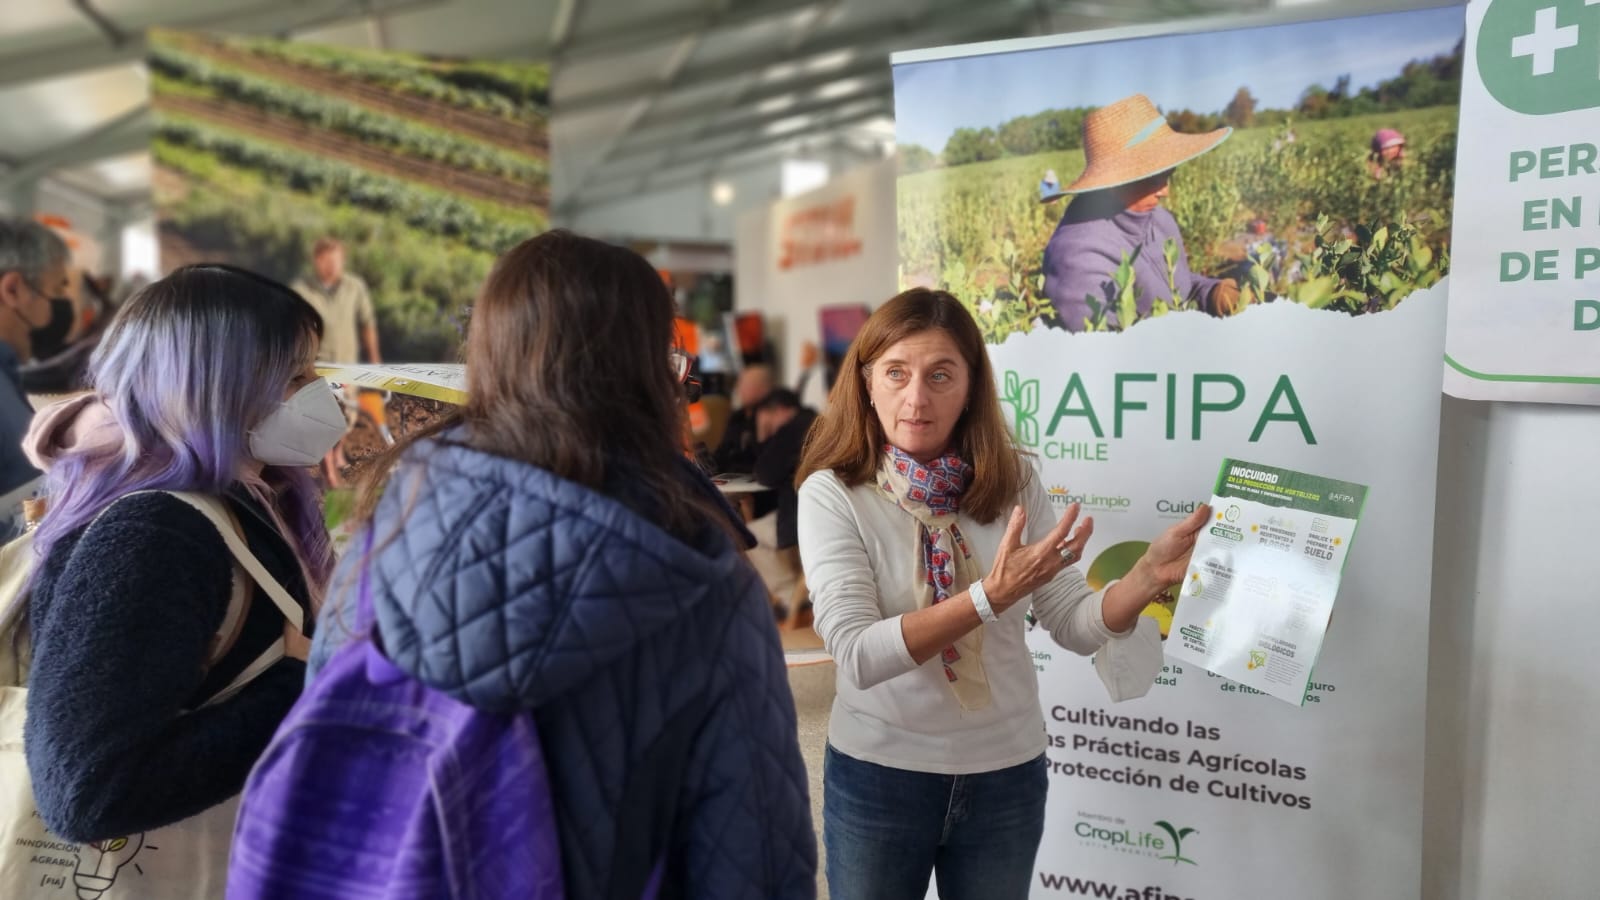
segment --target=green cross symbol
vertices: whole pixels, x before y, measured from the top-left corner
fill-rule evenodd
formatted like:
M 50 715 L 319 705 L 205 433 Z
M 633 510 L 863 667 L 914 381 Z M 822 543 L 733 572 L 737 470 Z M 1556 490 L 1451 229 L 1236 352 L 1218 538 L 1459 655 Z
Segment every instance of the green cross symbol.
M 1514 111 L 1534 115 L 1555 114 L 1600 106 L 1600 0 L 1492 0 L 1479 29 L 1476 51 L 1478 70 L 1487 90 L 1498 101 Z

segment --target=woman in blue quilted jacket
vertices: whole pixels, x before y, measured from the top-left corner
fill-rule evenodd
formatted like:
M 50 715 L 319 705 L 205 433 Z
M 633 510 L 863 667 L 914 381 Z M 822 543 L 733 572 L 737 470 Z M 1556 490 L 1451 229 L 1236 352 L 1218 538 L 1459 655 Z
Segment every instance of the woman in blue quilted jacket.
M 525 241 L 499 260 L 473 308 L 466 343 L 468 399 L 458 413 L 374 466 L 359 513 L 366 529 L 337 572 L 312 655 L 312 672 L 355 632 L 372 635 L 395 666 L 425 684 L 481 710 L 532 715 L 548 767 L 566 897 L 802 898 L 816 895 L 816 848 L 793 701 L 764 585 L 741 552 L 755 543 L 709 481 L 682 455 L 683 388 L 688 359 L 674 348 L 674 302 L 648 261 L 626 249 L 556 230 Z M 375 625 L 360 628 L 356 588 L 364 583 Z

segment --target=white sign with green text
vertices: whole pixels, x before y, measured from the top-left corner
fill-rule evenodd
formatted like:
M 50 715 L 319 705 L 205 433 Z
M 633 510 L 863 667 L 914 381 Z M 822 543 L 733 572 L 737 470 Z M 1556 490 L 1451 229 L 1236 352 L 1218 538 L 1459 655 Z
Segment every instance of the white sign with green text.
M 1489 0 L 1469 3 L 1456 182 L 1453 286 L 1449 306 L 1445 384 L 1446 393 L 1468 399 L 1600 404 L 1600 122 L 1600 3 L 1595 0 Z

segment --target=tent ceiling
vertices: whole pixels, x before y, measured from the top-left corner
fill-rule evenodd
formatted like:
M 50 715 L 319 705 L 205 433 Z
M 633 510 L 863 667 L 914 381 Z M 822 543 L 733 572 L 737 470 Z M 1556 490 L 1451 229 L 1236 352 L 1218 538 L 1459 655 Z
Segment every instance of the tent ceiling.
M 9 189 L 32 178 L 51 176 L 111 203 L 126 202 L 147 190 L 151 167 L 139 148 L 148 135 L 143 30 L 151 26 L 284 35 L 310 41 L 460 56 L 549 60 L 553 66 L 553 142 L 557 214 L 761 166 L 805 148 L 849 148 L 864 157 L 876 156 L 893 135 L 888 56 L 896 50 L 1268 7 L 1274 0 L 753 0 L 30 0 L 10 3 L 0 26 L 0 187 Z

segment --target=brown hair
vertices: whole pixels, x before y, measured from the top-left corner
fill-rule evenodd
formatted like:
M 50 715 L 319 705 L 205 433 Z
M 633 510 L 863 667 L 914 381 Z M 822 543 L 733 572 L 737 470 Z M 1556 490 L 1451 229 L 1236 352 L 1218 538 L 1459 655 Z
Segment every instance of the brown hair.
M 473 307 L 466 340 L 467 400 L 456 413 L 403 443 L 374 463 L 364 479 L 357 517 L 369 521 L 386 478 L 406 446 L 464 423 L 466 427 L 455 440 L 477 450 L 526 463 L 602 493 L 624 483 L 641 489 L 614 497 L 680 539 L 698 534 L 707 522 L 719 523 L 728 517 L 687 479 L 678 441 L 685 414 L 669 356 L 674 342 L 675 302 L 647 260 L 630 250 L 557 229 L 526 240 L 498 259 Z
M 897 342 L 929 330 L 941 330 L 952 339 L 968 366 L 970 377 L 967 407 L 952 432 L 951 445 L 974 469 L 974 478 L 962 498 L 962 509 L 981 523 L 992 522 L 1014 506 L 1023 488 L 1024 469 L 1020 454 L 1006 427 L 981 331 L 961 302 L 947 292 L 916 288 L 897 295 L 874 312 L 850 346 L 828 399 L 828 409 L 818 420 L 808 436 L 796 480 L 797 486 L 815 471 L 831 470 L 850 488 L 874 479 L 886 439 L 880 421 L 870 406 L 867 368 Z
M 324 236 L 316 240 L 312 248 L 312 254 L 314 258 L 323 256 L 325 254 L 335 250 L 344 250 L 342 242 L 336 238 L 331 236 Z

